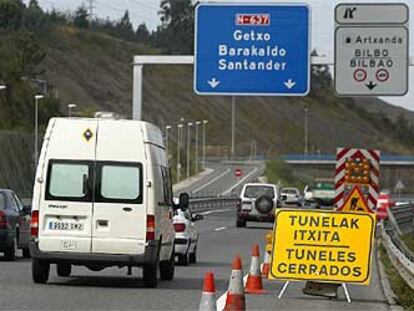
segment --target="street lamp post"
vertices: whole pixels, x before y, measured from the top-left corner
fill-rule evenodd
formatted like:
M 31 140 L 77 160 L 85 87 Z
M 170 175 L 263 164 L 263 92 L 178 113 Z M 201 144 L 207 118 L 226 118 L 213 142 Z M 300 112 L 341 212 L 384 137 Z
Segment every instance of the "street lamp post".
M 169 152 L 169 133 L 168 133 L 172 128 L 172 126 L 168 125 L 166 125 L 165 128 L 165 146 L 167 151 L 167 155 Z
M 202 168 L 205 169 L 205 159 L 206 137 L 206 125 L 208 122 L 207 120 L 203 120 L 203 126 L 202 143 L 203 144 L 202 151 Z
M 307 156 L 308 152 L 308 114 L 309 110 L 310 109 L 306 108 L 304 110 L 305 115 L 304 124 L 304 153 L 305 157 Z
M 181 158 L 180 160 L 181 152 L 181 148 L 182 132 L 183 124 L 179 123 L 177 127 L 177 183 L 180 181 L 181 177 Z
M 199 147 L 198 140 L 199 133 L 198 129 L 199 125 L 201 125 L 202 122 L 198 121 L 196 121 L 195 134 L 196 135 L 195 142 L 195 171 L 197 174 L 199 170 L 198 151 Z
M 191 165 L 190 156 L 191 156 L 190 149 L 191 140 L 190 139 L 191 130 L 190 130 L 194 123 L 190 122 L 188 123 L 187 124 L 187 159 L 186 172 L 187 180 L 190 176 L 190 163 Z
M 75 104 L 69 104 L 67 105 L 68 111 L 68 116 L 70 119 L 71 115 L 72 109 L 77 107 L 77 105 Z
M 231 133 L 231 157 L 234 158 L 235 156 L 235 127 L 236 119 L 235 121 L 236 115 L 236 97 L 234 96 L 232 96 L 232 114 Z
M 35 102 L 35 131 L 34 135 L 35 153 L 35 165 L 37 165 L 38 159 L 38 102 L 39 100 L 44 98 L 44 95 L 36 95 L 34 96 Z

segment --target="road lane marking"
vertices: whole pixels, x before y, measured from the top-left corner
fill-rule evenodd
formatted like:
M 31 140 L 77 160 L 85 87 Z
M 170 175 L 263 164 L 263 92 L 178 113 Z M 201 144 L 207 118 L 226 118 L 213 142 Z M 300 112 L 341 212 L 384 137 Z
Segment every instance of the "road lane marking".
M 215 228 L 214 231 L 221 231 L 227 229 L 227 227 L 217 227 L 219 228 Z
M 231 208 L 226 208 L 228 209 L 223 209 L 208 211 L 200 213 L 198 214 L 203 215 L 209 215 L 215 213 L 222 213 L 234 210 Z
M 203 189 L 207 187 L 219 179 L 228 174 L 231 170 L 229 167 L 228 169 L 208 182 L 208 183 L 203 184 L 202 186 L 198 188 L 193 191 L 192 192 L 192 193 L 196 193 Z
M 258 171 L 258 167 L 255 167 L 254 170 L 253 170 L 231 187 L 227 190 L 222 193 L 223 196 L 225 196 L 229 194 L 231 194 L 232 190 L 238 187 L 238 186 L 246 181 L 252 175 Z
M 217 311 L 222 311 L 224 309 L 227 296 L 227 291 L 219 297 L 216 301 Z M 243 278 L 243 283 L 245 288 L 245 286 L 247 281 L 248 275 L 247 273 Z

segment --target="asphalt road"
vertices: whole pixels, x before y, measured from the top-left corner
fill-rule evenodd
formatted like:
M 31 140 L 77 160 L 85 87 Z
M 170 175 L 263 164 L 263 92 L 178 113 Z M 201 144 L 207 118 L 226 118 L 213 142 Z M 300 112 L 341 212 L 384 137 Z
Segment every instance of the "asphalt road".
M 132 276 L 126 276 L 127 269 L 110 268 L 96 273 L 82 267 L 75 267 L 71 276 L 66 278 L 58 277 L 53 265 L 48 285 L 35 285 L 31 279 L 31 267 L 30 260 L 20 258 L 14 262 L 0 261 L 0 310 L 197 310 L 200 298 L 205 272 L 211 271 L 215 274 L 218 302 L 223 302 L 223 295 L 227 289 L 231 268 L 231 262 L 235 255 L 241 255 L 245 274 L 249 271 L 251 246 L 258 242 L 262 251 L 264 246 L 264 236 L 273 224 L 249 223 L 247 228 L 235 228 L 235 211 L 231 209 L 204 212 L 205 219 L 196 224 L 199 231 L 198 262 L 187 267 L 177 266 L 175 279 L 171 281 L 161 281 L 157 289 L 144 289 L 140 269 L 134 267 Z M 338 300 L 302 295 L 303 282 L 292 282 L 281 301 L 276 298 L 283 285 L 281 281 L 265 281 L 264 285 L 268 293 L 264 295 L 247 295 L 247 310 L 389 310 L 379 282 L 376 262 L 374 259 L 371 286 L 348 286 L 352 301 L 351 305 L 346 302 L 344 294 L 340 289 Z M 211 164 L 212 172 L 185 189 L 196 194 L 213 193 L 222 194 L 260 175 L 260 169 L 255 166 L 228 166 Z M 244 175 L 240 178 L 236 178 L 233 173 L 236 167 L 242 168 Z
M 205 219 L 197 224 L 200 234 L 198 263 L 185 267 L 177 267 L 175 280 L 171 281 L 162 281 L 157 289 L 148 289 L 143 287 L 140 269 L 133 269 L 133 276 L 126 276 L 126 269 L 111 268 L 98 272 L 92 272 L 82 267 L 76 267 L 71 277 L 65 278 L 58 277 L 52 265 L 50 281 L 45 285 L 36 285 L 32 283 L 31 277 L 30 260 L 20 258 L 15 262 L 0 262 L 0 301 L 2 310 L 154 310 L 197 310 L 200 297 L 204 273 L 208 271 L 214 272 L 218 292 L 217 299 L 226 291 L 231 270 L 231 263 L 234 256 L 240 254 L 243 260 L 244 269 L 247 273 L 250 260 L 250 249 L 254 243 L 258 243 L 263 250 L 263 239 L 267 229 L 271 229 L 271 224 L 261 224 L 249 223 L 248 228 L 235 228 L 235 211 L 225 210 L 214 212 L 205 212 Z M 270 292 L 265 295 L 247 295 L 247 310 L 256 310 L 388 310 L 378 279 L 377 267 L 374 260 L 371 286 L 348 286 L 353 303 L 348 304 L 341 289 L 337 300 L 302 295 L 301 289 L 305 284 L 301 282 L 292 282 L 283 298 L 279 301 L 276 296 L 284 283 L 265 281 L 265 288 Z
M 208 174 L 203 176 L 192 184 L 180 189 L 180 192 L 189 192 L 193 197 L 198 196 L 216 196 L 236 194 L 244 183 L 257 179 L 260 175 L 263 167 L 262 163 L 254 165 L 232 164 L 211 163 L 207 163 L 206 167 L 212 171 Z M 242 169 L 243 175 L 239 177 L 235 177 L 235 169 Z

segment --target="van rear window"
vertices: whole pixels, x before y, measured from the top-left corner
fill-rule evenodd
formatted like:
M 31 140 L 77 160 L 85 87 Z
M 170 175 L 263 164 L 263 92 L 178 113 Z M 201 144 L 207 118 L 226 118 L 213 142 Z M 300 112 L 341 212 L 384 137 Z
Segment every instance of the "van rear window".
M 140 196 L 141 181 L 140 178 L 140 171 L 139 167 L 135 166 L 113 165 L 102 165 L 101 167 L 100 194 L 102 199 L 117 200 L 137 200 Z
M 272 198 L 273 200 L 274 196 L 274 189 L 273 187 L 261 186 L 247 186 L 245 190 L 244 197 L 249 198 L 258 198 L 264 195 L 265 195 Z
M 51 160 L 49 164 L 46 199 L 51 200 L 63 200 L 84 201 L 88 201 L 92 199 L 91 188 L 92 181 L 91 174 L 91 163 L 83 161 L 80 162 L 76 161 L 69 161 Z
M 45 196 L 46 200 L 89 202 L 125 203 L 138 204 L 142 204 L 142 191 L 143 187 L 142 182 L 143 176 L 141 163 L 125 162 L 97 161 L 67 160 L 50 160 L 48 170 L 46 192 Z

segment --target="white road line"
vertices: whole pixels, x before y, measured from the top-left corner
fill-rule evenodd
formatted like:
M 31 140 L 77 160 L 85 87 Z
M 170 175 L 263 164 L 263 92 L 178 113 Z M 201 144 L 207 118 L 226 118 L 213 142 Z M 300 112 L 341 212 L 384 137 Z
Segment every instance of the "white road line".
M 231 192 L 231 191 L 236 188 L 241 184 L 245 182 L 245 180 L 247 180 L 252 175 L 258 171 L 258 167 L 255 167 L 253 171 L 252 171 L 239 181 L 234 185 L 227 190 L 222 193 L 223 196 L 225 196 L 232 193 Z
M 216 301 L 217 309 L 217 311 L 222 311 L 224 309 L 227 296 L 227 291 L 219 297 Z M 248 275 L 247 273 L 243 278 L 243 283 L 245 287 L 247 281 Z
M 214 231 L 221 231 L 227 229 L 227 227 L 217 227 L 219 228 L 215 228 Z
M 228 169 L 208 182 L 209 183 L 204 184 L 200 187 L 191 192 L 193 193 L 196 193 L 210 185 L 227 174 L 232 170 L 229 167 Z
M 231 211 L 234 209 L 228 208 L 227 209 L 223 209 L 208 211 L 200 213 L 198 214 L 205 215 L 209 215 L 215 213 L 221 213 Z

